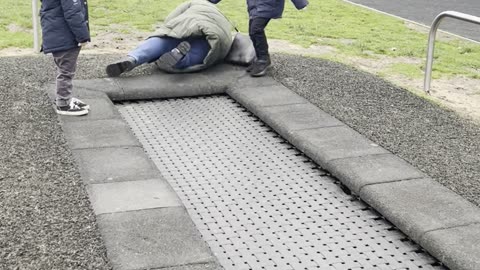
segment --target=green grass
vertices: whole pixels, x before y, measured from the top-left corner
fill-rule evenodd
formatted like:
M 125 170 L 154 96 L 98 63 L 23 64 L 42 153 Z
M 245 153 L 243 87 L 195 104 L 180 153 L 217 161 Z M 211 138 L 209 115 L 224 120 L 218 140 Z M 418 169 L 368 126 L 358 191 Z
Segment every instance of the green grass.
M 395 63 L 390 66 L 389 71 L 390 73 L 399 74 L 403 75 L 409 78 L 419 78 L 423 77 L 423 69 L 414 64 L 404 63 Z
M 267 28 L 267 34 L 269 38 L 282 39 L 306 47 L 313 45 L 328 45 L 337 48 L 337 55 L 329 58 L 338 59 L 351 56 L 370 57 L 377 55 L 383 55 L 394 57 L 400 56 L 425 59 L 427 40 L 427 34 L 410 29 L 400 20 L 395 18 L 350 5 L 340 0 L 323 0 L 321 1 L 310 1 L 310 6 L 303 12 L 295 10 L 292 4 L 287 0 L 284 16 L 281 20 L 273 20 Z M 126 32 L 131 31 L 152 31 L 159 22 L 183 0 L 160 1 L 156 0 L 121 0 L 111 1 L 89 0 L 92 34 L 109 30 Z M 437 77 L 442 76 L 465 75 L 472 78 L 480 78 L 480 46 L 472 43 L 460 40 L 446 42 L 437 41 L 433 76 Z M 25 32 L 9 32 L 7 26 L 13 24 L 22 28 L 31 28 L 31 10 L 30 1 L 2 0 L 3 5 L 12 8 L 0 10 L 0 48 L 13 47 L 27 48 L 32 46 L 31 33 Z M 248 17 L 244 0 L 223 0 L 219 5 L 220 9 L 236 24 L 241 31 L 246 32 L 248 28 Z M 412 77 L 417 77 L 419 71 L 423 70 L 423 64 L 414 65 L 410 64 L 394 64 L 390 70 Z M 117 30 L 113 25 L 120 25 L 125 27 Z
M 27 29 L 32 29 L 32 9 L 29 1 L 2 0 L 2 7 L 0 10 L 0 49 L 10 47 L 17 47 L 21 48 L 32 47 L 33 45 L 32 33 L 29 33 Z M 25 31 L 18 32 L 8 30 L 13 27 Z

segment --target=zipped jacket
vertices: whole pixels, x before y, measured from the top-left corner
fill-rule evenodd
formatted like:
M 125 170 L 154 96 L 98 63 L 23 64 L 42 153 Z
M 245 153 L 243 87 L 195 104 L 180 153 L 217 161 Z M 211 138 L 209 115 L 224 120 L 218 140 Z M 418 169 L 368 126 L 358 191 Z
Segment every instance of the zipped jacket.
M 177 72 L 190 72 L 204 69 L 214 64 L 224 60 L 230 49 L 233 42 L 231 24 L 215 5 L 206 0 L 191 0 L 180 5 L 167 16 L 163 23 L 154 33 L 151 37 L 163 37 L 165 36 L 180 39 L 205 36 L 210 46 L 210 49 L 202 64 L 175 71 Z
M 247 0 L 247 6 L 250 19 L 251 18 L 258 17 L 274 19 L 277 18 L 281 18 L 283 13 L 285 4 L 285 0 Z M 291 0 L 294 5 L 296 9 L 302 9 L 308 5 L 308 0 Z
M 87 0 L 42 0 L 40 14 L 42 30 L 42 49 L 44 53 L 48 53 L 62 51 L 78 47 L 78 43 L 90 42 L 90 37 L 88 21 L 88 9 Z

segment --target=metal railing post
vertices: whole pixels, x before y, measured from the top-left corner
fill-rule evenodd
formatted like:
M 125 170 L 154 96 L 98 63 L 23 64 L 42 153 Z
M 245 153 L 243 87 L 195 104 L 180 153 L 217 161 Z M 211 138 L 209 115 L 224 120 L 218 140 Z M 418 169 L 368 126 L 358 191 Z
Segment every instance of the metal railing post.
M 427 55 L 425 72 L 424 83 L 424 90 L 426 93 L 430 93 L 431 74 L 432 70 L 435 41 L 436 33 L 438 29 L 439 25 L 441 21 L 444 17 L 449 17 L 476 24 L 480 24 L 480 17 L 478 17 L 454 11 L 446 11 L 439 14 L 434 20 L 431 27 L 429 34 Z
M 33 41 L 34 47 L 33 49 L 35 53 L 38 53 L 40 50 L 39 32 L 38 13 L 38 0 L 32 0 L 32 12 L 33 32 Z

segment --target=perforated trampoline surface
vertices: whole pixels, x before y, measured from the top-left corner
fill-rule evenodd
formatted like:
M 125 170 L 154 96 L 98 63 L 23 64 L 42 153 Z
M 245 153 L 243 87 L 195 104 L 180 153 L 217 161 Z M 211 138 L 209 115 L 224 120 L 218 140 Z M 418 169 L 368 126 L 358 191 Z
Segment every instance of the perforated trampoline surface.
M 337 181 L 240 105 L 225 95 L 207 97 L 124 103 L 116 105 L 142 144 L 147 153 L 178 194 L 204 239 L 225 269 L 446 269 L 377 213 L 355 197 L 345 193 Z

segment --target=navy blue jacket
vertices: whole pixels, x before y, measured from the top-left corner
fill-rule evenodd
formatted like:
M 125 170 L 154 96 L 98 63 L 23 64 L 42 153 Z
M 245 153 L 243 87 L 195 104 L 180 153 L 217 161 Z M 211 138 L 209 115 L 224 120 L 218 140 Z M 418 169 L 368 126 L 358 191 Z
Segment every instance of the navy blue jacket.
M 248 13 L 250 18 L 257 17 L 268 18 L 273 19 L 282 17 L 283 12 L 285 4 L 285 0 L 247 0 Z M 294 5 L 297 9 L 301 9 L 305 8 L 308 4 L 308 0 L 291 0 Z
M 79 43 L 87 42 L 90 41 L 90 36 L 88 22 L 88 15 L 87 0 L 42 0 L 42 3 L 40 12 L 42 31 L 42 40 L 43 38 L 42 50 L 46 53 L 63 51 L 77 47 Z

